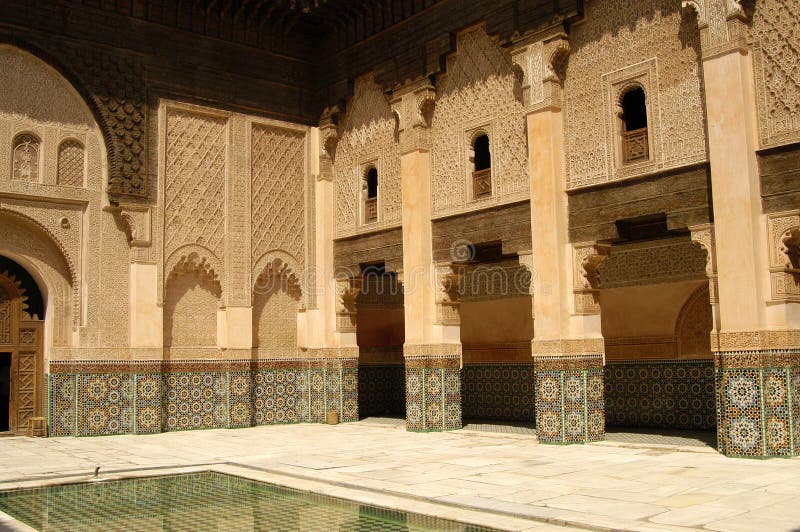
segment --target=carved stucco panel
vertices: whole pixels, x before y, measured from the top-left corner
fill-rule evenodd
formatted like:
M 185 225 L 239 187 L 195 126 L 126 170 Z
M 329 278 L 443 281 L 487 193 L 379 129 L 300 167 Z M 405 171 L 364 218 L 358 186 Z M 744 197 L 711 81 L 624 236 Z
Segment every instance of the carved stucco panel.
M 166 257 L 179 247 L 188 244 L 196 244 L 208 248 L 221 260 L 224 255 L 226 154 L 227 140 L 227 118 L 183 109 L 168 108 L 166 114 L 165 181 L 164 213 L 165 251 Z
M 437 83 L 437 99 L 431 127 L 432 207 L 435 216 L 468 210 L 475 204 L 467 195 L 467 180 L 473 170 L 469 161 L 470 137 L 469 132 L 486 124 L 491 128 L 490 149 L 493 157 L 492 162 L 493 198 L 479 202 L 478 206 L 527 198 L 529 191 L 527 148 L 523 105 L 515 91 L 518 81 L 514 73 L 512 59 L 506 51 L 480 27 L 460 34 L 457 39 L 457 52 L 448 57 L 447 72 Z
M 800 35 L 798 17 L 800 10 L 800 0 L 759 0 L 755 5 L 748 36 L 753 42 L 759 126 L 759 134 L 762 147 L 784 144 L 800 140 Z
M 291 255 L 302 270 L 304 266 L 305 250 L 305 132 L 258 124 L 253 124 L 252 131 L 252 257 L 253 264 L 268 251 L 281 250 Z
M 566 162 L 568 188 L 575 188 L 607 182 L 634 175 L 608 162 L 614 160 L 616 135 L 609 136 L 606 132 L 616 130 L 616 111 L 604 96 L 607 85 L 602 82 L 604 76 L 647 61 L 652 61 L 656 69 L 651 79 L 658 102 L 657 158 L 641 170 L 647 172 L 707 161 L 707 154 L 699 61 L 700 33 L 683 19 L 680 3 L 670 0 L 613 0 L 606 2 L 593 0 L 586 3 L 586 23 L 573 28 L 570 37 L 572 51 L 567 68 L 564 93 Z M 615 75 L 614 84 L 623 82 Z
M 402 205 L 400 175 L 400 147 L 395 138 L 396 120 L 387 98 L 380 86 L 374 82 L 372 75 L 366 75 L 356 80 L 354 95 L 350 102 L 342 124 L 333 162 L 336 204 L 335 214 L 336 226 L 335 232 L 337 237 L 352 235 L 360 230 L 362 179 L 363 166 L 370 161 L 376 161 L 379 173 L 378 203 L 379 207 L 378 222 L 370 225 L 370 230 L 397 225 L 402 219 Z

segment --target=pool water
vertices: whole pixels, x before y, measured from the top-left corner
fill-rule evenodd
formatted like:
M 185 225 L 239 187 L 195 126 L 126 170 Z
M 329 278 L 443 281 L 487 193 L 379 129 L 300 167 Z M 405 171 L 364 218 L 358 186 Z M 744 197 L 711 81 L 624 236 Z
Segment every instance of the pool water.
M 58 531 L 188 531 L 214 530 L 225 531 L 349 531 L 367 532 L 378 531 L 444 531 L 487 532 L 491 529 L 425 516 L 365 505 L 321 495 L 307 493 L 215 472 L 198 473 L 56 486 L 0 492 L 0 510 L 37 530 Z

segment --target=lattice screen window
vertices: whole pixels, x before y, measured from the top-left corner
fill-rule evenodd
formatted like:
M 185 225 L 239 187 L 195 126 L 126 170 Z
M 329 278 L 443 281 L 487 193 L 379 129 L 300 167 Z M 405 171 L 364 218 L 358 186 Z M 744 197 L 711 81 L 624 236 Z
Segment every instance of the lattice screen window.
M 473 198 L 477 199 L 492 196 L 491 162 L 490 142 L 488 134 L 479 132 L 472 141 L 471 160 L 473 169 L 472 182 Z
M 370 165 L 365 173 L 363 186 L 364 190 L 364 223 L 373 223 L 378 221 L 378 188 L 379 184 L 378 177 L 378 170 L 374 165 Z
M 629 164 L 649 160 L 649 153 L 647 107 L 645 91 L 641 86 L 633 85 L 625 90 L 620 101 L 622 128 L 621 138 L 622 144 L 622 156 L 623 164 Z
M 40 154 L 41 142 L 34 134 L 24 133 L 16 136 L 13 142 L 13 160 L 12 179 L 31 182 L 38 182 L 40 173 Z
M 69 139 L 62 142 L 59 147 L 58 154 L 57 184 L 65 186 L 80 187 L 84 186 L 85 162 L 85 153 L 84 146 L 78 141 L 73 139 Z

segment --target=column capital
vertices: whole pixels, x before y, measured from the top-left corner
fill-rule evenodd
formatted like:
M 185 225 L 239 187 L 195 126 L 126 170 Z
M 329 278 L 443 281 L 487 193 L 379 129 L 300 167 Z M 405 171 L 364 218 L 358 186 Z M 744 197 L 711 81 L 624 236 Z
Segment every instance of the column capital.
M 390 103 L 394 115 L 397 122 L 397 130 L 400 144 L 401 154 L 422 150 L 427 150 L 429 146 L 428 132 L 430 127 L 436 100 L 436 91 L 432 82 L 427 77 L 405 85 L 394 91 Z
M 512 44 L 510 50 L 512 61 L 522 89 L 522 99 L 527 113 L 549 108 L 560 109 L 562 104 L 562 92 L 564 76 L 564 69 L 570 53 L 570 43 L 563 26 L 559 25 L 524 37 Z

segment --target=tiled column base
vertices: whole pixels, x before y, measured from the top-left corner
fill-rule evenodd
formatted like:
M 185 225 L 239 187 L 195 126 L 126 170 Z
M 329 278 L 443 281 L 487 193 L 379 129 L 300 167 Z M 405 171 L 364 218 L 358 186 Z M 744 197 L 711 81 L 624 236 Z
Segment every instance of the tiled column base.
M 453 430 L 462 428 L 461 392 L 461 356 L 405 356 L 406 372 L 406 426 L 409 431 L 440 431 Z
M 737 457 L 786 457 L 800 455 L 800 350 L 762 350 L 718 353 L 715 358 L 718 408 L 718 448 L 721 453 Z
M 76 435 L 144 434 L 166 431 L 217 428 L 234 428 L 277 423 L 325 422 L 327 412 L 336 411 L 341 422 L 358 421 L 358 369 L 356 359 L 343 358 L 315 359 L 162 362 L 158 361 L 129 363 L 85 362 L 51 363 L 51 374 L 47 376 L 49 393 L 48 408 L 50 434 L 54 436 Z
M 605 431 L 603 389 L 603 355 L 588 354 L 586 355 L 554 356 L 536 356 L 534 362 L 536 385 L 536 414 L 538 439 L 541 443 L 560 444 L 583 443 L 603 440 Z

